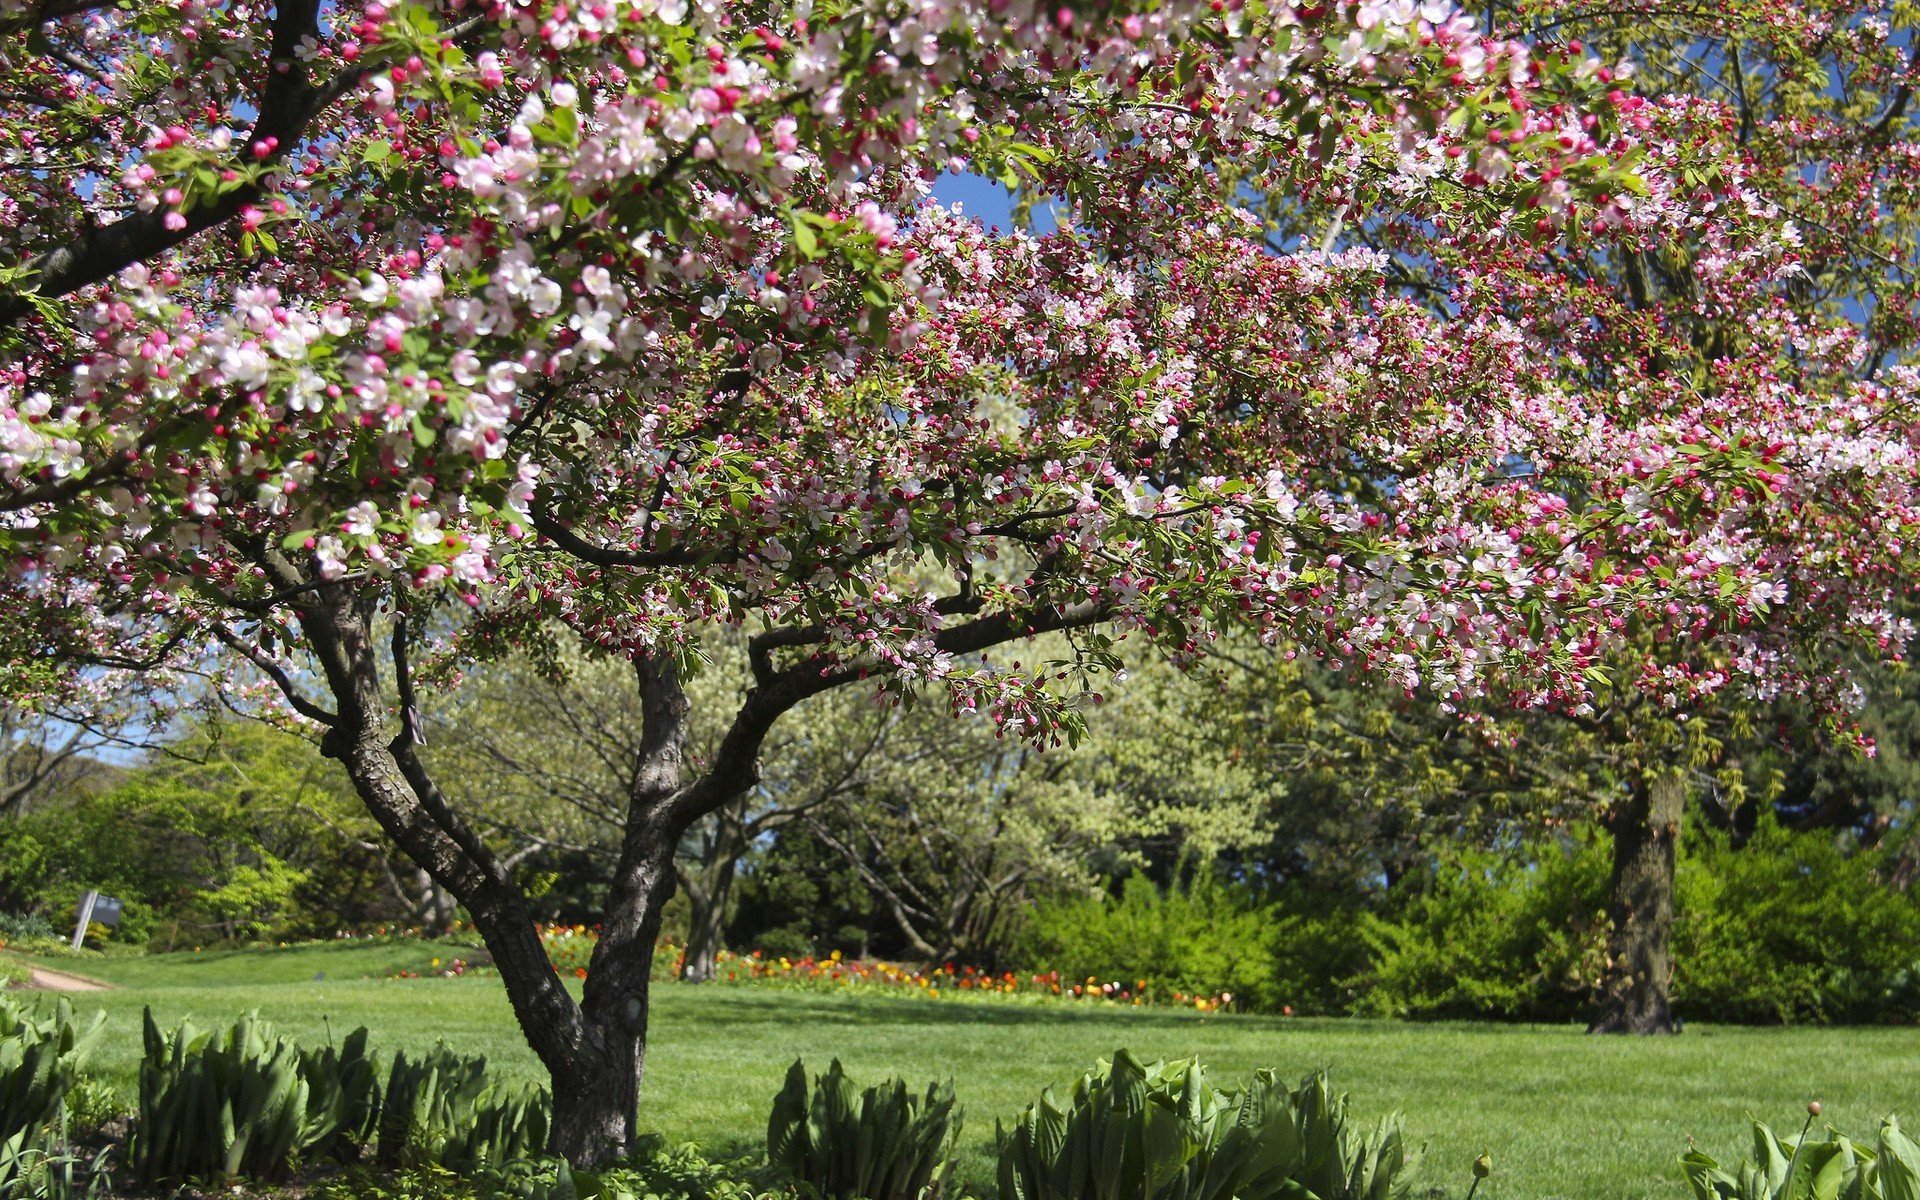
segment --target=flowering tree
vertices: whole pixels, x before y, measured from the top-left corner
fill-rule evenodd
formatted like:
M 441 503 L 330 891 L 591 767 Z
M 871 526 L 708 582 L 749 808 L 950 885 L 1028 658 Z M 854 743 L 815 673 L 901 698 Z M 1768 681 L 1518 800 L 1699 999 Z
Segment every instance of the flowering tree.
M 1636 154 L 1647 107 L 1580 51 L 1487 39 L 1445 4 L 1103 3 L 1041 11 L 1023 0 L 361 4 L 4 0 L 4 275 L 0 275 L 0 536 L 15 687 L 65 673 L 201 674 L 315 728 L 387 835 L 470 912 L 555 1091 L 554 1151 L 586 1164 L 629 1145 L 644 1054 L 650 953 L 683 831 L 747 790 L 773 723 L 809 695 L 860 684 L 900 701 L 927 690 L 1039 743 L 1073 735 L 1075 698 L 1137 638 L 1195 653 L 1224 621 L 1288 635 L 1410 687 L 1581 710 L 1601 687 L 1639 688 L 1672 705 L 1742 686 L 1822 688 L 1835 643 L 1901 644 L 1887 601 L 1904 565 L 1913 453 L 1898 418 L 1914 382 L 1897 372 L 1815 392 L 1784 372 L 1736 373 L 1715 389 L 1649 369 L 1640 326 L 1577 338 L 1586 296 L 1565 277 L 1530 291 L 1536 242 L 1638 238 L 1705 224 L 1730 252 L 1783 263 L 1780 221 L 1762 205 L 1701 205 L 1675 179 L 1695 158 Z M 548 965 L 523 895 L 421 757 L 415 662 L 508 644 L 557 618 L 636 664 L 645 725 L 601 937 L 578 1001 Z M 752 684 L 705 762 L 688 761 L 686 676 L 704 625 L 743 625 Z M 929 179 L 951 167 L 1064 198 L 1071 218 L 1049 237 L 992 233 L 926 200 Z M 1337 212 L 1396 216 L 1392 255 L 1241 208 L 1249 196 L 1335 200 Z M 1601 680 L 1596 669 L 1641 626 L 1682 638 L 1713 666 Z M 1382 286 L 1406 254 L 1458 264 L 1446 305 L 1420 306 Z M 1044 632 L 1071 635 L 1070 662 L 1019 664 L 989 651 Z M 1615 373 L 1566 370 L 1588 353 L 1618 354 Z
M 1913 259 L 1920 242 L 1920 164 L 1912 99 L 1920 68 L 1910 14 L 1897 6 L 1744 4 L 1703 8 L 1550 0 L 1494 9 L 1501 24 L 1549 30 L 1636 63 L 1638 86 L 1660 101 L 1648 109 L 1643 139 L 1651 154 L 1670 160 L 1665 184 L 1691 196 L 1694 215 L 1655 236 L 1598 237 L 1564 246 L 1557 259 L 1510 263 L 1503 285 L 1522 295 L 1573 292 L 1580 297 L 1560 371 L 1583 387 L 1620 387 L 1623 371 L 1710 394 L 1770 381 L 1774 404 L 1793 394 L 1847 395 L 1912 354 L 1917 332 Z M 1618 689 L 1535 744 L 1586 745 L 1588 766 L 1615 785 L 1601 794 L 1601 813 L 1615 844 L 1609 965 L 1594 1026 L 1598 1030 L 1672 1031 L 1667 995 L 1675 843 L 1692 776 L 1773 699 L 1800 688 L 1792 685 L 1684 697 L 1654 689 Z M 1721 660 L 1687 636 L 1684 613 L 1640 628 L 1614 654 L 1609 674 L 1659 673 L 1673 679 L 1725 669 Z M 1765 214 L 1780 230 L 1770 247 L 1746 241 L 1713 212 L 1730 205 Z M 1832 645 L 1803 661 L 1818 674 L 1844 661 Z M 1413 277 L 1444 294 L 1444 264 Z M 1880 382 L 1911 390 L 1911 367 L 1887 372 Z M 1843 719 L 1827 732 L 1860 744 L 1859 727 Z M 1809 594 L 1795 588 L 1780 597 L 1794 604 Z M 1895 407 L 1889 419 L 1911 422 L 1911 412 Z

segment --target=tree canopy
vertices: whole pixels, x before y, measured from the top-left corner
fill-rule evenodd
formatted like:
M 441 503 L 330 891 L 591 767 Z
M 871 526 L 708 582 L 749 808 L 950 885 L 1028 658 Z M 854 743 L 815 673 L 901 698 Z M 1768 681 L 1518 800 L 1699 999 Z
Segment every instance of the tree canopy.
M 1491 33 L 1445 3 L 857 0 L 278 4 L 5 0 L 0 223 L 0 536 L 10 688 L 30 699 L 124 671 L 314 727 L 388 837 L 473 915 L 555 1089 L 554 1150 L 588 1163 L 627 1147 L 643 1055 L 650 952 L 685 831 L 752 788 L 774 723 L 806 699 L 847 684 L 991 715 L 1011 735 L 1044 743 L 1074 736 L 1079 705 L 1144 641 L 1193 657 L 1225 626 L 1246 626 L 1455 704 L 1477 695 L 1580 715 L 1626 691 L 1676 712 L 1723 693 L 1805 692 L 1830 709 L 1846 699 L 1848 658 L 1900 654 L 1914 507 L 1910 411 L 1920 380 L 1837 307 L 1786 303 L 1807 270 L 1803 235 L 1766 186 L 1794 170 L 1710 133 L 1721 112 L 1695 96 L 1651 100 L 1576 40 Z M 545 961 L 524 894 L 422 754 L 418 669 L 525 643 L 557 619 L 636 667 L 643 724 L 595 966 L 577 1003 Z M 712 625 L 740 628 L 752 683 L 694 762 L 684 681 Z M 930 199 L 941 171 L 978 172 L 1064 210 L 1052 233 L 988 230 Z M 1596 282 L 1589 265 L 1671 248 L 1699 256 L 1685 288 L 1655 304 Z M 1863 77 L 1863 98 L 1902 109 L 1908 77 Z M 1043 633 L 1068 640 L 1059 661 L 998 649 Z M 1703 354 L 1695 315 L 1738 315 Z

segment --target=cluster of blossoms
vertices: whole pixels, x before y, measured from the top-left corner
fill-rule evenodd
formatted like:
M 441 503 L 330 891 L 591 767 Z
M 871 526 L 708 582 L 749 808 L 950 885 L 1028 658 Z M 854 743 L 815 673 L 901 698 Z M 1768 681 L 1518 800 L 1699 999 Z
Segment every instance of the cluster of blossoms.
M 299 6 L 78 7 L 36 31 L 64 53 L 8 60 L 40 104 L 11 130 L 6 242 L 22 263 L 0 378 L 0 543 L 22 611 L 63 611 L 80 658 L 142 662 L 232 652 L 235 622 L 273 625 L 242 652 L 270 678 L 299 630 L 282 597 L 315 583 L 367 581 L 408 606 L 456 595 L 496 627 L 557 615 L 605 647 L 643 653 L 713 619 L 783 626 L 823 670 L 946 686 L 958 707 L 991 707 L 1020 732 L 1047 737 L 1061 717 L 1035 679 L 981 667 L 960 624 L 1113 622 L 1194 652 L 1218 622 L 1237 619 L 1452 698 L 1487 692 L 1579 710 L 1628 685 L 1685 708 L 1726 689 L 1831 688 L 1834 637 L 1896 655 L 1910 632 L 1898 611 L 1914 514 L 1911 367 L 1872 368 L 1857 330 L 1790 302 L 1808 256 L 1773 160 L 1720 154 L 1706 101 L 1643 98 L 1592 55 L 1495 39 L 1441 3 L 1058 9 L 925 3 L 796 9 L 749 24 L 727 4 L 348 7 L 301 23 Z M 1676 236 L 1692 247 L 1691 290 L 1662 309 L 1579 283 L 1527 239 L 1578 234 L 1595 254 L 1645 255 Z M 951 167 L 1007 176 L 1067 205 L 1054 234 L 996 233 L 929 199 L 929 180 Z M 86 259 L 60 236 L 113 214 L 153 252 L 63 283 Z M 1250 198 L 1299 195 L 1330 216 L 1325 236 L 1278 247 Z M 1610 664 L 1642 634 L 1695 650 L 1620 679 Z M 1437 263 L 1444 304 L 1419 303 L 1393 283 L 1410 255 Z M 1696 369 L 1692 330 L 1734 317 L 1746 330 Z M 75 295 L 57 310 L 31 292 L 51 279 Z M 305 123 L 330 104 L 341 119 L 323 138 Z M 93 158 L 55 172 L 52 147 Z M 38 9 L 3 18 L 24 39 Z

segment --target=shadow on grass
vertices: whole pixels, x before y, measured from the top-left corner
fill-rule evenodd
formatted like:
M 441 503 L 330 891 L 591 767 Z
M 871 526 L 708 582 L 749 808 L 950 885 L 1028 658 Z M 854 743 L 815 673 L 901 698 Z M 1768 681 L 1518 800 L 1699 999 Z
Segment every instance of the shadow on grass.
M 697 988 L 703 1021 L 722 1009 L 730 1022 L 790 1025 L 799 1022 L 827 1025 L 971 1025 L 1009 1027 L 1053 1026 L 1075 1022 L 1102 1024 L 1121 1019 L 1141 1029 L 1192 1029 L 1225 1027 L 1237 1030 L 1309 1034 L 1355 1030 L 1372 1023 L 1343 1018 L 1299 1018 L 1246 1014 L 1202 1014 L 1181 1009 L 1098 1005 L 1094 1003 L 1062 1001 L 1057 1003 L 980 1000 L 936 1000 L 764 987 L 671 983 L 653 988 L 656 1019 L 672 1020 L 677 1002 L 693 1002 Z

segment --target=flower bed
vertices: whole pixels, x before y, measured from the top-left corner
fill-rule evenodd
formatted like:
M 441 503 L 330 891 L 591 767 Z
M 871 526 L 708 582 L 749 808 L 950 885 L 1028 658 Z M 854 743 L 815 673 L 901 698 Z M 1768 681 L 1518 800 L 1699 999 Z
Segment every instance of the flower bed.
M 929 1000 L 977 999 L 1098 1003 L 1111 1006 L 1180 1007 L 1207 1014 L 1234 1010 L 1234 995 L 1226 992 L 1196 996 L 1149 980 L 1066 979 L 1057 971 L 1037 973 L 994 972 L 954 962 L 923 968 L 876 959 L 850 960 L 837 951 L 823 957 L 766 955 L 759 951 L 736 953 L 724 950 L 717 954 L 713 984 L 732 986 L 768 986 L 819 991 L 841 991 L 913 996 Z M 598 932 L 586 925 L 548 925 L 539 934 L 555 972 L 581 980 L 587 979 Z M 492 973 L 493 968 L 461 958 L 434 958 L 426 969 L 394 971 L 390 978 L 454 977 Z M 652 975 L 656 981 L 678 980 L 685 967 L 685 947 L 668 937 L 656 944 Z

